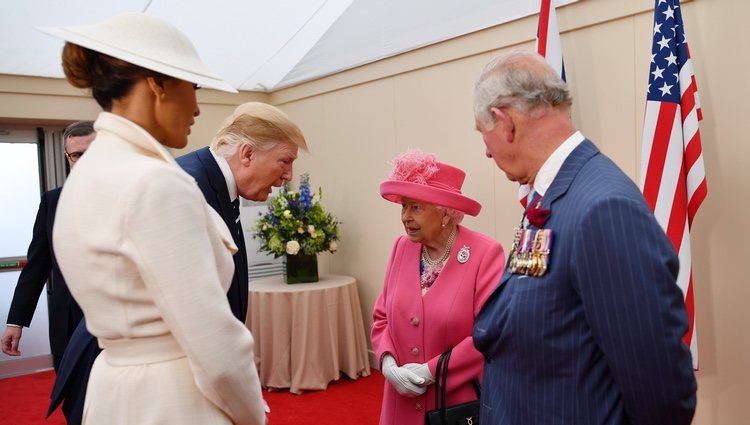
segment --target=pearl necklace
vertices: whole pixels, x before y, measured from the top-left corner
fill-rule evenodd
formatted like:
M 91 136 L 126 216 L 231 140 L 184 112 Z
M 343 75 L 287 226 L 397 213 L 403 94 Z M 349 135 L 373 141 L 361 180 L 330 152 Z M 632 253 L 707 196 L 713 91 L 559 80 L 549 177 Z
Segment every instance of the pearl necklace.
M 427 249 L 423 244 L 422 248 L 422 258 L 429 266 L 434 267 L 443 263 L 445 263 L 449 256 L 456 236 L 456 226 L 454 226 L 450 234 L 445 247 L 443 254 L 436 260 L 432 260 L 429 255 Z

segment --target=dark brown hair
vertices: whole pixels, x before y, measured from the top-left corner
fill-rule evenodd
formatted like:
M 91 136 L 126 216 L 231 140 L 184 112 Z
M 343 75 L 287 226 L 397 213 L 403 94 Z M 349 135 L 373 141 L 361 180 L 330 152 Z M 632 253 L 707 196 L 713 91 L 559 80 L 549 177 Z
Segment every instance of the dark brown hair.
M 110 56 L 67 42 L 63 48 L 62 59 L 63 70 L 69 83 L 78 88 L 90 88 L 92 95 L 99 105 L 106 111 L 110 111 L 114 100 L 119 99 L 127 95 L 135 83 L 140 79 L 149 76 L 164 80 L 172 78 Z

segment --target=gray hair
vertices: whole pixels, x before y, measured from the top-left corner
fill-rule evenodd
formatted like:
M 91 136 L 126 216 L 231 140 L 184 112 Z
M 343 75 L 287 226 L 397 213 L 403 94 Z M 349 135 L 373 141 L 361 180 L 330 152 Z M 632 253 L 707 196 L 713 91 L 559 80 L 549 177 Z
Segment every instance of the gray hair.
M 93 128 L 94 122 L 92 121 L 78 121 L 69 125 L 64 129 L 63 134 L 63 140 L 66 144 L 69 137 L 76 137 L 87 136 L 95 132 L 94 126 Z
M 571 106 L 572 100 L 567 85 L 557 73 L 540 55 L 530 52 L 517 51 L 495 58 L 485 66 L 475 84 L 474 93 L 474 115 L 488 129 L 494 128 L 494 120 L 491 112 L 492 108 L 512 107 L 526 114 L 530 114 L 544 107 Z
M 435 205 L 435 207 L 438 211 L 443 213 L 449 216 L 453 220 L 455 224 L 460 224 L 462 221 L 465 215 L 463 212 L 450 208 Z

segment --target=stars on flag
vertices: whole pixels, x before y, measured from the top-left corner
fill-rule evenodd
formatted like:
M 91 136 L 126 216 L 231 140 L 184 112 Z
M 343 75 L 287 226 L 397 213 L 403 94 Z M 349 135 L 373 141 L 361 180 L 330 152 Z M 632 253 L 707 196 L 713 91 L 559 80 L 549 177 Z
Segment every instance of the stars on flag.
M 648 88 L 648 100 L 665 101 L 679 103 L 680 95 L 679 66 L 688 61 L 687 45 L 685 43 L 684 33 L 676 21 L 675 16 L 676 9 L 680 6 L 673 1 L 659 0 L 656 6 L 655 20 L 653 28 L 654 35 L 651 59 L 651 69 L 647 88 Z

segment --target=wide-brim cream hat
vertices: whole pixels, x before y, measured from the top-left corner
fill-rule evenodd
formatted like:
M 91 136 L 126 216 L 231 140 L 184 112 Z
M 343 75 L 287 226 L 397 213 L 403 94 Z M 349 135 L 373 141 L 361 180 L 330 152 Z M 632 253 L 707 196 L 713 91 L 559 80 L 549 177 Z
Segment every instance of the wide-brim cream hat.
M 70 27 L 38 27 L 39 30 L 66 41 L 125 61 L 156 72 L 205 87 L 237 94 L 237 90 L 224 81 L 210 70 L 201 60 L 191 41 L 181 32 L 172 25 L 161 19 L 141 13 L 124 13 L 93 25 Z

